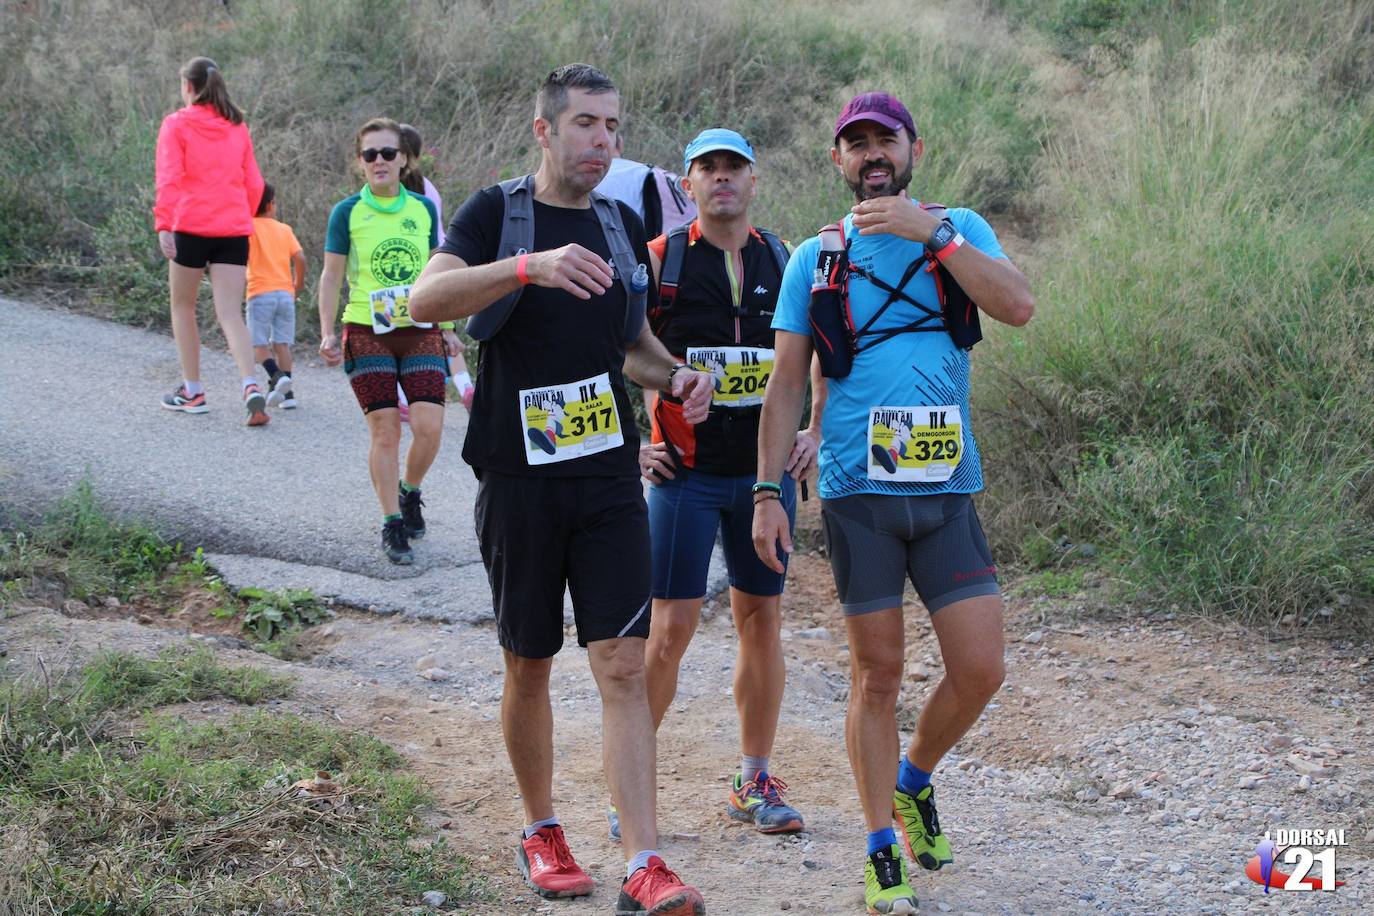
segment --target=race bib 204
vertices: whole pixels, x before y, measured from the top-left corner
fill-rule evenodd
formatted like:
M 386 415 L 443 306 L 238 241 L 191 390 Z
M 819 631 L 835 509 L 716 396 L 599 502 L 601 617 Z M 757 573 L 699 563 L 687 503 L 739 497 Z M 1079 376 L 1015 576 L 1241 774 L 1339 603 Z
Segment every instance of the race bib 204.
M 956 405 L 903 407 L 874 407 L 870 409 L 868 425 L 868 478 L 876 480 L 926 482 L 944 482 L 952 476 L 962 457 L 962 426 L 960 408 Z
M 518 395 L 522 430 L 526 444 L 526 457 L 529 465 L 541 465 L 565 461 L 619 447 L 624 441 L 619 422 L 617 405 L 608 372 L 597 376 L 568 384 L 521 390 Z
M 370 300 L 373 331 L 377 334 L 385 334 L 397 328 L 413 326 L 423 328 L 433 327 L 433 323 L 415 322 L 410 317 L 408 304 L 411 287 L 406 285 L 385 288 L 371 293 Z
M 716 388 L 711 406 L 733 408 L 762 405 L 765 388 L 774 366 L 774 350 L 765 348 L 722 346 L 718 347 L 689 347 L 686 353 L 687 363 L 694 369 L 711 374 Z

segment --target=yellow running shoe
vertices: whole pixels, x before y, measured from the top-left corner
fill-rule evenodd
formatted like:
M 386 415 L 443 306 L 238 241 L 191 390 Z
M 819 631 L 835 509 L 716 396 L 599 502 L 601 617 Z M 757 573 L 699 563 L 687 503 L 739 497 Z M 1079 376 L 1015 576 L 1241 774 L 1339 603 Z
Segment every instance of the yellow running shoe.
M 884 850 L 879 850 L 869 855 L 865 865 L 865 900 L 868 914 L 917 914 L 917 897 L 907 881 L 906 865 L 897 846 L 893 845 Z
M 914 796 L 895 789 L 893 808 L 894 825 L 908 856 L 925 869 L 934 871 L 952 863 L 952 851 L 948 841 L 941 831 L 933 795 L 933 786 L 928 786 Z

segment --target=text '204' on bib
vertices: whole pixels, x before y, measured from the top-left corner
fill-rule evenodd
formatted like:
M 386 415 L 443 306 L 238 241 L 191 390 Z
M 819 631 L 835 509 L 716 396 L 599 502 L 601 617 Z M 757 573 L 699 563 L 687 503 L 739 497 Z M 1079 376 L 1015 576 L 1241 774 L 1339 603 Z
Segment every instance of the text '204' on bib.
M 737 408 L 762 405 L 764 391 L 774 366 L 774 351 L 768 348 L 720 346 L 716 347 L 689 347 L 686 353 L 687 363 L 694 369 L 710 374 L 714 382 L 713 407 Z

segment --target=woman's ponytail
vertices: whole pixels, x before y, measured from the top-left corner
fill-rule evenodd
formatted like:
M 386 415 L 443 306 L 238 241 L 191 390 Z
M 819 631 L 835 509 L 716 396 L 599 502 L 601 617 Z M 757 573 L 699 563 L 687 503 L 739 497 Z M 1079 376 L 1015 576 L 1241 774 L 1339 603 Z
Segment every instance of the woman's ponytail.
M 192 104 L 208 104 L 214 107 L 220 116 L 234 124 L 241 124 L 244 120 L 241 110 L 234 105 L 230 99 L 226 83 L 221 72 L 213 60 L 203 57 L 199 57 L 192 60 L 182 67 L 180 73 L 181 77 L 190 83 L 192 91 Z

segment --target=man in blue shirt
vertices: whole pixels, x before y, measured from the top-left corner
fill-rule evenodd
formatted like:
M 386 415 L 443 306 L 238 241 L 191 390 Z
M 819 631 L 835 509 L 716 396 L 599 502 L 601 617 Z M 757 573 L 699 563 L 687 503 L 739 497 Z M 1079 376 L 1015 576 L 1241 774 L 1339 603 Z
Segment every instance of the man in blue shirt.
M 908 856 L 932 871 L 952 861 L 949 844 L 940 829 L 929 778 L 937 763 L 977 719 L 1004 679 L 1002 602 L 996 572 L 970 497 L 983 488 L 980 458 L 970 423 L 968 351 L 956 345 L 943 321 L 932 261 L 949 274 L 984 314 L 1010 325 L 1025 325 L 1034 310 L 1028 282 L 1004 255 L 990 226 L 973 210 L 929 208 L 908 197 L 907 188 L 925 146 L 906 107 L 890 95 L 873 91 L 852 98 L 837 118 L 832 159 L 858 201 L 839 228 L 848 252 L 847 304 L 854 328 L 861 329 L 849 374 L 831 378 L 822 428 L 819 483 L 827 543 L 845 619 L 852 662 L 852 687 L 847 719 L 847 745 L 869 832 L 865 879 L 869 913 L 916 913 L 897 834 Z M 813 349 L 810 300 L 821 240 L 813 237 L 799 245 L 785 273 L 775 318 L 775 365 L 763 407 L 753 537 L 761 560 L 780 571 L 779 550 L 791 553 L 786 512 L 768 483 L 780 480 L 795 437 Z M 947 672 L 924 707 L 913 739 L 901 761 L 895 712 L 903 671 L 902 593 L 908 576 L 930 613 Z

